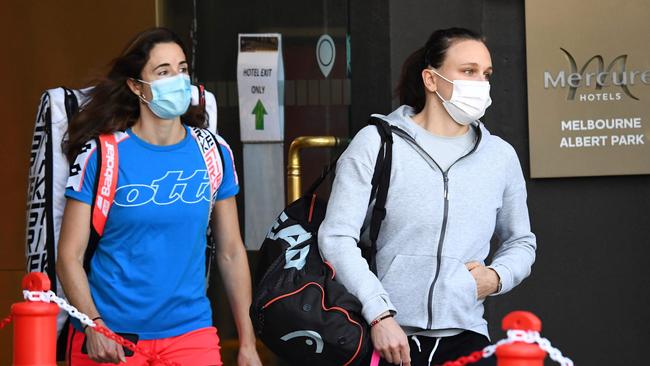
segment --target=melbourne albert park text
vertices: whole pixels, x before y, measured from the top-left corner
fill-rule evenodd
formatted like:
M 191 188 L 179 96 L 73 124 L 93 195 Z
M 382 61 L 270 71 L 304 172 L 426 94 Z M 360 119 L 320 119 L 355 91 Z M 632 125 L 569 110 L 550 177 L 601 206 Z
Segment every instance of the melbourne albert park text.
M 583 136 L 565 136 L 561 138 L 560 145 L 561 148 L 593 147 L 612 146 L 636 146 L 645 144 L 645 134 L 629 130 L 641 130 L 643 127 L 641 117 L 633 117 L 629 118 L 588 119 L 582 120 L 562 120 L 560 125 L 561 131 L 604 131 L 626 130 L 625 133 L 607 134 Z

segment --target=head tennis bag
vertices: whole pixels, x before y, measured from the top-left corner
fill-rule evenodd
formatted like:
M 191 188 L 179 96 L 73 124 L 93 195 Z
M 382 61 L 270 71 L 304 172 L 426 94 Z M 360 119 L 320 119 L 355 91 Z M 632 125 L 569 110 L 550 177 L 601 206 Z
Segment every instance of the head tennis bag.
M 361 315 L 362 306 L 358 299 L 348 292 L 343 285 L 336 281 L 334 269 L 320 258 L 317 240 L 318 229 L 325 216 L 326 203 L 315 194 L 315 189 L 320 185 L 331 169 L 332 164 L 308 190 L 305 195 L 285 208 L 270 230 L 261 247 L 257 272 L 256 288 L 254 292 L 250 315 L 258 337 L 276 354 L 293 365 L 308 365 L 312 366 L 329 365 L 356 365 L 373 350 L 369 335 L 369 327 Z M 390 126 L 384 120 L 374 119 L 370 122 L 376 125 L 382 141 L 373 176 L 371 201 L 376 198 L 370 225 L 370 248 L 364 248 L 372 270 L 376 272 L 374 264 L 375 244 L 380 225 L 385 215 L 385 205 L 390 175 L 392 155 L 392 138 Z

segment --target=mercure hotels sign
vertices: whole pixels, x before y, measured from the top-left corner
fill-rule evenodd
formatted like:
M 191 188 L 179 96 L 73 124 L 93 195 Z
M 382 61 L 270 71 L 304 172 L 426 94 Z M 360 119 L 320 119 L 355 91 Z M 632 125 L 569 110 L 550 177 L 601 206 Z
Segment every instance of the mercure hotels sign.
M 650 13 L 650 2 L 643 0 L 616 0 L 604 2 L 590 2 L 587 7 L 584 2 L 557 0 L 526 0 L 526 44 L 531 174 L 532 178 L 640 174 L 650 174 L 650 50 L 646 39 L 650 31 L 650 23 L 643 18 Z M 602 21 L 616 16 L 617 22 Z

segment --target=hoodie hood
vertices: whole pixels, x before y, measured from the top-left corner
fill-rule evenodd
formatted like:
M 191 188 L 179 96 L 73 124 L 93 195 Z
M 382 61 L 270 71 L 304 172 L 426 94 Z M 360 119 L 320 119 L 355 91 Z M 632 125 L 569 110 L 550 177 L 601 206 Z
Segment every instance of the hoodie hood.
M 416 114 L 413 108 L 407 105 L 403 105 L 387 115 L 377 114 L 373 114 L 370 116 L 381 118 L 390 124 L 403 130 L 416 140 L 418 140 L 418 132 L 417 124 L 413 121 L 412 117 Z M 481 148 L 491 135 L 485 126 L 480 120 L 471 123 L 470 126 L 478 129 L 477 133 L 479 137 L 477 150 Z

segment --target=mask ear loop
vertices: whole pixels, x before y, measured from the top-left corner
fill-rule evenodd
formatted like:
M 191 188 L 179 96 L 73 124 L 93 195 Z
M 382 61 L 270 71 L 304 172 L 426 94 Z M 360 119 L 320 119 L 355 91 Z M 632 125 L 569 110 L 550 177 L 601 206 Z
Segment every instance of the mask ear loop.
M 448 79 L 442 75 L 433 68 L 428 69 L 430 70 L 435 73 L 435 74 L 453 85 L 454 83 L 454 82 Z
M 138 97 L 142 103 L 149 104 L 149 101 L 147 101 L 143 93 L 141 91 L 138 95 Z M 144 81 L 139 79 L 131 78 L 131 80 L 144 84 L 150 85 L 151 83 Z
M 452 86 L 454 85 L 453 81 L 451 81 L 442 75 L 433 68 L 429 68 L 430 72 L 431 71 L 444 80 L 452 84 Z M 435 93 L 443 103 L 449 101 L 447 101 L 438 93 L 437 88 L 435 92 Z

